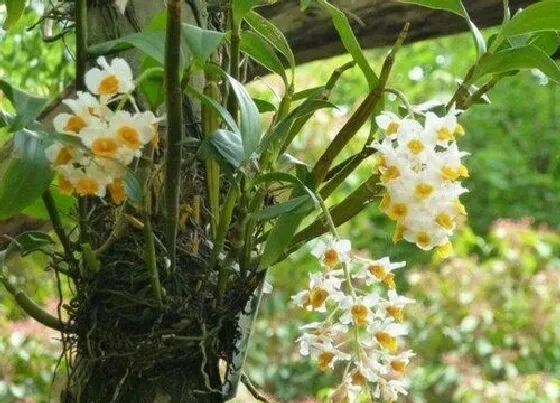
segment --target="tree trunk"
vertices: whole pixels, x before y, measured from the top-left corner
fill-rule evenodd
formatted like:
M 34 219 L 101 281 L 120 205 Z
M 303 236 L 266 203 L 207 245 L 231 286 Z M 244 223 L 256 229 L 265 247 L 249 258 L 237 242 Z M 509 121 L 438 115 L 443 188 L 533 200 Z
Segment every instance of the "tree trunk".
M 165 251 L 161 242 L 156 242 L 157 263 L 165 296 L 162 308 L 154 300 L 143 256 L 146 246 L 142 230 L 118 216 L 122 213 L 134 215 L 134 211 L 119 212 L 119 208 L 90 200 L 86 237 L 93 249 L 99 248 L 115 228 L 125 228 L 118 233 L 119 238 L 101 254 L 100 261 L 83 269 L 78 283 L 76 296 L 70 304 L 69 311 L 78 328 L 77 336 L 69 342 L 74 351 L 68 388 L 62 394 L 62 402 L 220 402 L 224 400 L 219 365 L 220 360 L 230 361 L 237 355 L 236 342 L 241 337 L 238 321 L 258 284 L 257 279 L 236 282 L 236 288 L 225 292 L 222 303 L 217 303 L 215 293 L 217 280 L 215 272 L 207 272 L 206 265 L 210 253 L 209 246 L 207 203 L 204 166 L 193 157 L 193 150 L 185 148 L 186 157 L 182 168 L 181 223 L 177 241 L 177 266 L 175 270 L 166 270 Z M 90 44 L 108 40 L 141 30 L 162 7 L 162 2 L 150 0 L 130 0 L 125 16 L 120 15 L 110 1 L 90 1 L 88 13 L 89 37 Z M 185 2 L 183 20 L 206 27 L 209 19 L 218 25 L 224 16 L 207 13 L 204 0 Z M 161 189 L 158 177 L 151 191 L 154 208 L 153 227 L 157 239 L 165 239 Z M 200 106 L 192 100 L 185 100 L 184 116 L 187 136 L 200 138 Z M 134 50 L 118 56 L 127 58 L 136 74 L 139 70 L 140 55 Z M 202 90 L 204 81 L 199 77 L 190 83 Z M 155 152 L 156 160 L 161 161 L 164 149 L 160 146 Z

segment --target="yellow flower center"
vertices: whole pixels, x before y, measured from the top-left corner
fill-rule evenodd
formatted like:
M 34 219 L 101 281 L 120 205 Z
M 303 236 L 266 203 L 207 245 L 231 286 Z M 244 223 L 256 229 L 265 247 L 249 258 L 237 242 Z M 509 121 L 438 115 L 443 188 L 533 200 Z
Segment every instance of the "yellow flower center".
M 388 166 L 382 174 L 381 177 L 381 181 L 383 182 L 387 182 L 394 179 L 398 178 L 400 176 L 400 172 L 397 166 L 391 165 L 393 166 Z
M 457 124 L 454 131 L 454 135 L 460 136 L 464 136 L 465 135 L 465 131 L 463 126 L 459 124 Z
M 321 371 L 327 371 L 329 368 L 330 363 L 331 363 L 334 358 L 334 354 L 331 352 L 323 352 L 319 355 L 318 360 L 318 366 Z
M 389 207 L 391 202 L 390 197 L 388 193 L 386 193 L 384 194 L 379 206 L 380 210 L 386 212 Z
M 462 164 L 461 164 L 458 169 L 458 172 L 460 176 L 468 178 L 469 176 L 469 172 L 467 167 Z
M 431 238 L 429 234 L 425 231 L 419 231 L 417 235 L 417 243 L 422 247 L 426 248 L 429 246 Z
M 389 273 L 383 280 L 383 281 L 389 288 L 394 289 L 396 288 L 396 285 L 394 280 L 395 276 L 393 273 Z
M 65 126 L 64 125 L 64 130 L 76 133 L 76 134 L 80 132 L 80 130 L 86 126 L 85 120 L 80 117 L 80 116 L 72 115 L 68 120 Z
M 450 215 L 444 212 L 440 212 L 435 218 L 435 222 L 442 227 L 448 230 L 452 230 L 454 226 L 454 223 Z
M 453 132 L 449 129 L 444 127 L 437 130 L 437 136 L 438 140 L 443 141 L 448 141 L 452 139 L 453 139 Z
M 338 253 L 334 248 L 328 248 L 324 253 L 323 261 L 324 265 L 331 268 L 336 266 L 339 262 L 339 258 Z
M 397 339 L 389 334 L 389 333 L 382 331 L 380 331 L 375 333 L 375 337 L 378 342 L 391 353 L 395 353 L 397 349 L 398 346 Z
M 378 154 L 377 164 L 378 168 L 381 167 L 386 167 L 387 163 L 387 161 L 385 155 L 381 154 L 379 156 Z
M 458 214 L 467 215 L 467 212 L 465 206 L 461 203 L 459 199 L 457 199 L 453 201 L 453 205 L 454 209 Z
M 98 87 L 98 91 L 99 95 L 111 95 L 117 92 L 119 87 L 119 79 L 113 74 L 109 74 L 101 80 Z
M 453 246 L 451 242 L 447 241 L 446 243 L 437 247 L 437 253 L 440 258 L 444 259 L 450 256 L 453 252 Z
M 127 147 L 136 149 L 141 146 L 139 134 L 137 130 L 129 126 L 121 126 L 117 131 L 117 136 Z
M 434 186 L 428 183 L 420 183 L 416 185 L 415 190 L 415 195 L 419 198 L 423 200 L 430 196 L 431 194 L 434 190 Z
M 106 157 L 114 157 L 118 149 L 118 145 L 116 141 L 112 138 L 108 137 L 99 137 L 94 140 L 91 147 L 92 152 L 97 156 Z
M 87 195 L 95 195 L 99 191 L 100 185 L 95 179 L 86 177 L 82 177 L 84 178 L 79 179 L 75 186 L 77 193 L 82 196 Z
M 400 322 L 403 322 L 404 318 L 404 308 L 402 307 L 397 306 L 393 305 L 390 305 L 386 307 L 387 314 L 394 318 L 396 320 Z
M 59 176 L 58 180 L 59 188 L 60 193 L 68 195 L 72 194 L 74 190 L 72 183 L 62 176 Z
M 406 361 L 400 360 L 394 360 L 396 361 L 391 361 L 390 365 L 393 370 L 398 372 L 403 373 L 406 371 L 407 363 Z
M 388 213 L 389 217 L 393 220 L 398 221 L 402 220 L 406 217 L 408 212 L 408 208 L 406 204 L 404 203 L 396 203 L 392 205 Z
M 440 173 L 443 180 L 451 181 L 455 181 L 459 176 L 460 175 L 459 170 L 450 165 L 447 164 L 442 166 Z
M 411 139 L 407 144 L 408 149 L 411 153 L 416 155 L 422 152 L 425 148 L 424 144 L 418 139 Z
M 398 130 L 400 126 L 398 122 L 393 121 L 388 124 L 386 132 L 387 132 L 387 135 L 391 136 L 397 133 Z
M 395 243 L 402 239 L 403 239 L 405 231 L 406 231 L 406 227 L 400 223 L 397 223 L 397 225 L 393 234 L 392 241 Z
M 385 279 L 388 274 L 388 270 L 383 265 L 373 264 L 375 265 L 370 265 L 368 268 L 369 272 L 378 279 L 381 280 Z
M 369 310 L 366 305 L 360 304 L 356 304 L 352 306 L 351 311 L 352 317 L 355 324 L 359 325 L 363 325 L 367 324 L 367 321 Z
M 71 161 L 72 157 L 72 156 L 70 152 L 67 147 L 61 147 L 53 163 L 54 166 L 64 165 Z
M 314 308 L 319 308 L 323 305 L 329 294 L 328 294 L 327 290 L 324 289 L 319 287 L 313 287 L 310 292 L 309 297 L 309 304 Z
M 366 383 L 366 379 L 363 374 L 359 371 L 356 371 L 351 374 L 351 381 L 353 385 L 363 385 Z
M 108 185 L 107 186 L 108 189 L 112 200 L 115 204 L 121 204 L 125 199 L 125 189 L 124 184 L 122 179 L 116 179 L 116 180 Z

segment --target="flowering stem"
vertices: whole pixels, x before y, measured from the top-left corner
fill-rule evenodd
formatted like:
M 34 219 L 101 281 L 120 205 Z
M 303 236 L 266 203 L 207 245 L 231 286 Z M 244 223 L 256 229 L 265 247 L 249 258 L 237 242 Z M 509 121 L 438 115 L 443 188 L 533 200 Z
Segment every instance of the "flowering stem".
M 165 70 L 165 87 L 167 118 L 167 135 L 165 159 L 165 199 L 166 205 L 167 247 L 171 264 L 171 270 L 175 270 L 176 260 L 176 250 L 175 246 L 177 235 L 179 202 L 181 182 L 180 178 L 181 172 L 183 125 L 183 102 L 181 88 L 181 73 L 180 69 L 181 41 L 177 39 L 181 37 L 181 14 L 182 0 L 167 0 L 167 19 L 164 66 Z
M 322 183 L 336 157 L 340 152 L 364 124 L 381 100 L 394 62 L 396 54 L 406 37 L 408 30 L 409 24 L 407 23 L 399 35 L 395 44 L 386 58 L 382 67 L 378 84 L 370 93 L 351 117 L 338 133 L 313 168 L 313 174 L 317 183 Z

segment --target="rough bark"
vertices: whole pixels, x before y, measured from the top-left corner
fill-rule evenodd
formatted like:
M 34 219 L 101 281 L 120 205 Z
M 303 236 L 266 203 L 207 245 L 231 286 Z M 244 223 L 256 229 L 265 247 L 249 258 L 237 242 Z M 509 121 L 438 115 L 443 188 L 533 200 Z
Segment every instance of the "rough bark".
M 407 38 L 407 43 L 438 36 L 451 34 L 468 30 L 468 26 L 462 18 L 453 14 L 412 5 L 405 5 L 389 0 L 332 0 L 331 2 L 347 13 L 351 20 L 354 31 L 363 48 L 373 48 L 392 44 L 406 22 L 411 23 Z M 260 12 L 281 28 L 286 35 L 294 51 L 297 63 L 303 63 L 327 58 L 345 51 L 327 15 L 315 5 L 302 12 L 299 5 L 299 0 L 286 0 L 260 8 Z M 462 0 L 474 21 L 480 28 L 499 24 L 503 17 L 502 0 Z M 513 11 L 536 2 L 535 0 L 510 0 L 510 6 Z

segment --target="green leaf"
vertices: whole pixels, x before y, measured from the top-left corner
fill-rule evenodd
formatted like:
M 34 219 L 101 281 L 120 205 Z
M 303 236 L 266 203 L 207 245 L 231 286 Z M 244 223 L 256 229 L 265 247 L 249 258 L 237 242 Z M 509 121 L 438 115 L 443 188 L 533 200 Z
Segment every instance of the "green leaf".
M 138 175 L 133 171 L 130 168 L 126 173 L 123 179 L 126 194 L 128 199 L 133 205 L 138 206 L 142 206 L 144 196 L 142 183 L 141 185 Z
M 285 70 L 273 47 L 262 36 L 250 31 L 242 31 L 240 38 L 240 49 L 257 62 L 269 70 L 279 75 L 283 80 L 286 86 L 288 86 Z
M 521 48 L 513 48 L 492 54 L 488 54 L 481 58 L 472 78 L 477 79 L 485 75 L 492 74 L 501 73 L 514 70 L 520 70 L 536 68 L 546 74 L 550 79 L 560 83 L 560 67 L 543 51 L 532 45 Z
M 197 90 L 197 89 L 189 85 L 184 88 L 186 93 L 199 99 L 204 105 L 209 107 L 213 109 L 224 121 L 229 127 L 233 132 L 239 133 L 239 129 L 237 125 L 234 120 L 229 113 L 219 102 Z
M 245 17 L 245 21 L 250 25 L 252 29 L 272 44 L 276 49 L 279 52 L 285 57 L 292 69 L 295 68 L 295 57 L 284 35 L 275 25 L 259 14 L 251 10 Z
M 182 25 L 182 34 L 189 47 L 194 58 L 202 63 L 206 62 L 210 56 L 219 46 L 225 37 L 225 33 L 209 30 L 205 30 L 200 27 L 184 23 Z
M 249 215 L 249 218 L 258 221 L 264 221 L 273 219 L 285 214 L 290 213 L 297 209 L 310 200 L 310 195 L 303 195 L 289 200 L 285 202 L 266 207 L 259 211 Z
M 451 12 L 465 18 L 465 11 L 463 6 L 460 0 L 399 0 L 399 2 L 409 4 L 414 4 L 430 8 L 439 9 Z
M 239 168 L 245 159 L 244 151 L 241 137 L 237 133 L 223 129 L 219 129 L 203 139 L 198 151 L 199 156 L 204 159 L 213 159 L 219 162 L 221 166 L 227 165 L 231 168 L 235 169 Z
M 310 198 L 307 202 L 302 203 L 299 207 L 287 214 L 280 216 L 277 220 L 268 237 L 265 245 L 263 254 L 259 263 L 259 269 L 265 269 L 275 264 L 285 251 L 300 224 L 314 206 Z M 292 192 L 290 199 L 295 199 L 301 196 L 307 196 L 302 188 L 295 188 Z
M 254 102 L 242 84 L 231 76 L 227 75 L 227 78 L 238 100 L 240 115 L 240 132 L 243 143 L 244 152 L 247 159 L 255 152 L 256 152 L 259 145 L 261 134 L 259 111 Z
M 277 107 L 272 103 L 263 99 L 253 98 L 253 100 L 258 109 L 260 113 L 269 112 L 273 112 L 277 110 Z
M 399 0 L 399 2 L 407 4 L 413 4 L 435 9 L 438 9 L 450 12 L 460 16 L 464 18 L 469 26 L 470 31 L 471 31 L 478 55 L 481 55 L 486 52 L 486 44 L 483 36 L 479 29 L 471 20 L 461 0 Z
M 5 30 L 9 30 L 11 28 L 15 25 L 22 15 L 25 9 L 26 5 L 26 0 L 6 0 L 6 7 L 7 11 L 2 28 Z
M 164 103 L 164 81 L 163 72 L 156 72 L 158 73 L 151 74 L 140 82 L 139 87 L 148 102 L 151 109 L 155 110 Z M 150 57 L 146 57 L 142 63 L 141 68 L 141 74 L 150 69 L 159 66 L 159 63 Z
M 164 64 L 164 55 L 165 33 L 164 31 L 151 32 L 152 31 L 148 31 L 130 34 L 117 39 L 96 44 L 89 47 L 88 52 L 92 55 L 104 55 L 129 49 L 134 47 L 161 64 Z
M 43 193 L 52 180 L 53 175 L 50 169 L 50 163 L 45 156 L 44 150 L 51 143 L 46 138 L 26 129 L 21 129 L 14 134 L 14 150 L 12 156 L 0 166 L 0 219 L 6 218 L 20 211 L 30 204 Z
M 34 121 L 48 101 L 46 98 L 41 98 L 30 95 L 7 82 L 7 81 L 0 79 L 0 91 L 4 93 L 4 95 L 12 104 L 16 112 L 16 116 L 12 120 L 10 129 L 15 131 L 21 129 Z
M 325 86 L 317 86 L 319 87 L 314 87 L 302 90 L 294 93 L 292 97 L 292 101 L 296 101 L 312 97 L 316 98 L 325 88 Z
M 378 78 L 366 59 L 364 54 L 347 18 L 339 9 L 324 0 L 318 0 L 318 3 L 322 6 L 324 10 L 328 12 L 345 48 L 352 56 L 367 79 L 368 83 L 370 89 L 374 88 L 378 81 Z
M 18 235 L 12 240 L 7 249 L 7 255 L 12 251 L 17 251 L 23 257 L 33 252 L 54 244 L 53 239 L 46 233 L 38 231 L 28 231 L 22 233 Z
M 232 0 L 231 3 L 233 19 L 236 23 L 240 23 L 247 13 L 249 13 L 253 7 L 259 4 L 259 0 Z
M 560 31 L 560 0 L 547 0 L 529 6 L 514 16 L 506 23 L 502 27 L 494 46 L 498 46 L 501 41 L 508 37 L 529 33 L 547 31 Z
M 63 223 L 71 225 L 75 224 L 72 218 L 72 211 L 75 207 L 76 202 L 76 198 L 70 195 L 61 194 L 57 186 L 50 185 L 50 190 Z M 32 218 L 43 220 L 50 220 L 49 214 L 45 207 L 43 200 L 41 198 L 37 198 L 23 210 L 20 212 Z

